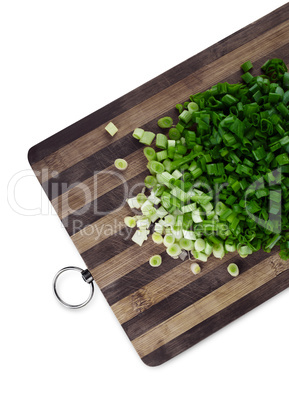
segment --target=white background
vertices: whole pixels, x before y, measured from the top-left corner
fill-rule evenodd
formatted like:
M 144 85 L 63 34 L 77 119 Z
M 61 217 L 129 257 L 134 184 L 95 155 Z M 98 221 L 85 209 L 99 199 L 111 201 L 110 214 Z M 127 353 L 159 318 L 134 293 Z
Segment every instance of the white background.
M 285 291 L 169 362 L 156 368 L 150 368 L 142 363 L 99 290 L 90 305 L 80 311 L 71 311 L 62 307 L 53 296 L 51 282 L 57 270 L 68 265 L 86 267 L 55 213 L 47 212 L 48 204 L 36 179 L 32 174 L 27 159 L 27 152 L 30 147 L 213 44 L 286 3 L 285 1 L 184 1 L 63 1 L 21 1 L 5 0 L 0 5 L 1 75 L 0 97 L 1 101 L 1 274 L 0 293 L 1 319 L 0 342 L 0 400 L 7 402 L 23 400 L 32 402 L 41 401 L 70 402 L 96 400 L 159 401 L 192 400 L 205 401 L 288 401 L 288 379 L 289 337 L 288 318 L 289 292 Z M 71 288 L 82 297 L 87 285 L 78 278 L 71 282 Z M 42 207 L 42 213 L 29 216 L 29 210 Z M 15 186 L 15 199 L 11 194 Z

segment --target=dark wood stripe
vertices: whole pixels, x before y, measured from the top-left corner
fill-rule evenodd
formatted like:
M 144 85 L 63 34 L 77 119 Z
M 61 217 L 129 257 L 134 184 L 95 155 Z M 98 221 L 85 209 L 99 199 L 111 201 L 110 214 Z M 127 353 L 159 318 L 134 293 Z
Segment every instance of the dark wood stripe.
M 99 220 L 110 213 L 122 207 L 126 204 L 126 199 L 128 195 L 125 186 L 121 184 L 102 196 L 91 202 L 63 219 L 62 222 L 70 236 L 75 234 L 89 225 Z M 127 181 L 128 189 L 136 188 L 130 196 L 134 196 L 139 193 L 144 185 L 144 179 L 149 172 L 144 172 Z M 81 211 L 85 211 L 82 214 Z
M 184 78 L 190 73 L 196 72 L 199 68 L 221 57 L 267 31 L 277 26 L 288 19 L 289 9 L 289 5 L 285 4 L 274 12 L 263 17 L 259 20 L 245 27 L 178 65 L 170 69 L 163 74 L 151 80 L 93 113 L 57 133 L 33 147 L 29 150 L 28 157 L 30 164 L 34 164 L 64 146 L 86 134 L 102 124 L 112 119 L 116 116 L 147 99 Z
M 240 275 L 253 267 L 259 262 L 272 256 L 278 250 L 276 249 L 270 254 L 266 253 L 261 250 L 251 255 L 244 259 L 238 256 L 233 257 L 230 261 L 219 265 L 217 268 L 176 292 L 159 303 L 154 305 L 144 312 L 128 321 L 122 325 L 130 340 L 132 340 L 140 336 L 149 330 L 183 310 L 212 292 L 231 280 L 233 279 L 227 272 L 226 268 L 230 262 L 236 262 L 240 269 Z
M 109 304 L 112 305 L 123 298 L 138 290 L 152 281 L 158 278 L 169 271 L 177 266 L 183 262 L 179 259 L 172 259 L 165 251 L 161 254 L 162 258 L 162 262 L 161 266 L 157 269 L 153 269 L 149 264 L 149 262 L 144 263 L 133 271 L 119 279 L 115 281 L 111 284 L 101 289 Z
M 289 271 L 285 271 L 273 279 L 229 306 L 176 338 L 142 358 L 143 362 L 149 366 L 157 366 L 167 361 L 176 356 L 225 326 L 258 306 L 287 288 L 289 285 Z
M 119 254 L 128 248 L 135 244 L 131 239 L 131 234 L 129 234 L 129 229 L 125 228 L 116 233 L 105 240 L 97 244 L 93 247 L 81 254 L 81 255 L 87 266 L 91 269 L 100 265 Z

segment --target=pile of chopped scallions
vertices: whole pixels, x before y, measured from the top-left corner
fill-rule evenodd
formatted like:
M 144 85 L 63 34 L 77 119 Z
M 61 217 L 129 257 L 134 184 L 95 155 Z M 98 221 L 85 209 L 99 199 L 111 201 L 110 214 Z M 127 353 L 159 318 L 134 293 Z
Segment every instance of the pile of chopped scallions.
M 211 254 L 220 259 L 227 253 L 237 251 L 242 258 L 261 249 L 269 253 L 275 245 L 280 246 L 280 257 L 286 261 L 289 257 L 289 113 L 288 107 L 289 97 L 289 74 L 282 59 L 270 59 L 262 67 L 263 75 L 253 76 L 249 71 L 253 67 L 250 61 L 243 64 L 242 82 L 235 84 L 224 82 L 213 86 L 207 91 L 190 96 L 190 100 L 182 104 L 177 104 L 178 121 L 175 126 L 171 117 L 166 116 L 158 120 L 158 126 L 164 131 L 157 134 L 137 127 L 133 133 L 133 137 L 146 146 L 143 151 L 147 159 L 149 173 L 144 181 L 145 191 L 127 200 L 130 208 L 138 210 L 134 217 L 125 217 L 125 223 L 130 227 L 137 227 L 132 240 L 141 246 L 151 232 L 153 241 L 164 246 L 171 257 L 184 259 L 192 256 L 197 260 L 206 262 Z M 156 266 L 162 261 L 153 255 L 153 265 Z M 235 266 L 230 266 L 229 272 L 234 276 L 237 272 Z M 199 272 L 198 266 L 194 264 L 192 271 Z M 155 138 L 155 147 L 151 145 Z

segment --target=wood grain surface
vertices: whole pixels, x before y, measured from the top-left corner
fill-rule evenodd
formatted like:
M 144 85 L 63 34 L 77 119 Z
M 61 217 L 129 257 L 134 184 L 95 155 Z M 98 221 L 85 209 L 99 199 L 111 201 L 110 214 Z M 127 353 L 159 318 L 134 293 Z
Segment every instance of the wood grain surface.
M 269 58 L 280 57 L 289 65 L 289 2 L 282 7 L 187 60 L 124 96 L 31 148 L 28 156 L 30 164 L 67 231 L 112 309 L 142 360 L 149 366 L 155 366 L 163 363 L 185 350 L 275 295 L 289 286 L 289 263 L 280 260 L 277 248 L 270 254 L 259 251 L 243 259 L 235 254 L 228 254 L 220 261 L 211 256 L 200 274 L 195 277 L 190 270 L 190 261 L 173 260 L 166 253 L 163 245 L 156 245 L 150 239 L 141 247 L 130 241 L 133 232 L 124 226 L 123 218 L 131 212 L 124 199 L 139 192 L 147 172 L 142 147 L 131 135 L 134 128 L 139 127 L 158 133 L 157 119 L 168 114 L 177 122 L 176 104 L 188 100 L 190 95 L 205 90 L 220 81 L 235 83 L 240 81 L 240 65 L 250 59 L 254 65 L 253 74 L 259 74 L 261 65 Z M 229 262 L 236 262 L 240 269 L 240 276 L 234 279 L 225 271 Z M 121 173 L 114 168 L 113 163 L 116 158 L 126 158 L 129 165 L 127 170 Z M 158 253 L 163 256 L 163 264 L 157 268 L 151 268 L 148 262 L 150 256 Z M 118 132 L 113 138 L 103 129 L 110 120 L 119 128 Z

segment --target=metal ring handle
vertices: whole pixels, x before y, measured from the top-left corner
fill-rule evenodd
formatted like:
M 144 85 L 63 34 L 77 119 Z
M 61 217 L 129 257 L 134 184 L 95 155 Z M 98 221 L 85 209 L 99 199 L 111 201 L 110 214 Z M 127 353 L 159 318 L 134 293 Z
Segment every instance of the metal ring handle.
M 71 309 L 78 309 L 83 307 L 88 304 L 91 300 L 93 296 L 94 292 L 94 286 L 91 274 L 89 280 L 84 274 L 89 270 L 84 270 L 80 268 L 71 266 L 70 267 L 66 267 L 58 271 L 53 281 L 53 289 L 56 296 L 60 303 L 64 306 Z M 89 296 L 88 296 L 87 300 L 82 303 L 75 305 L 70 304 L 65 302 L 60 296 L 57 291 L 57 281 L 60 275 L 69 270 L 76 271 L 80 272 L 84 281 L 91 285 L 90 292 Z

